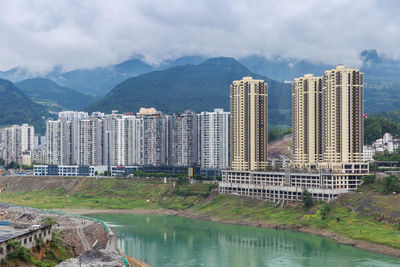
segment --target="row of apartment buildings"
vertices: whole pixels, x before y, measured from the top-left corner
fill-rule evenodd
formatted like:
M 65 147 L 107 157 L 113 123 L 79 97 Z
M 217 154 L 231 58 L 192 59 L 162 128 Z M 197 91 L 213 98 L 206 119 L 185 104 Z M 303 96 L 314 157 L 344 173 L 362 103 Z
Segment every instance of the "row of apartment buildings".
M 131 113 L 119 114 L 116 110 L 109 114 L 94 112 L 90 116 L 84 112 L 60 112 L 57 120 L 47 120 L 46 135 L 46 164 L 54 165 L 121 166 L 161 166 L 165 165 L 182 166 L 188 166 L 199 165 L 204 168 L 227 168 L 229 164 L 229 112 L 225 112 L 221 109 L 216 109 L 212 112 L 202 112 L 198 114 L 188 111 L 170 116 L 162 113 L 153 108 L 142 108 L 135 116 Z
M 31 165 L 31 152 L 34 151 L 35 145 L 35 134 L 34 127 L 27 124 L 23 124 L 21 125 L 15 125 L 6 128 L 0 129 L 0 157 L 5 161 L 5 165 L 11 162 L 16 162 L 22 165 Z

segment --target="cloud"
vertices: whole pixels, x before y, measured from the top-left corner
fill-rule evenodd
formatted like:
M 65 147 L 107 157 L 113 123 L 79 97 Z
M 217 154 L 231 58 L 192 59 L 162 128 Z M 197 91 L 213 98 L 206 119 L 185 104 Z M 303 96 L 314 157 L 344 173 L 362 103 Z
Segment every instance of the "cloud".
M 131 0 L 34 0 L 5 0 L 0 2 L 0 31 L 2 38 L 0 45 L 0 69 L 4 70 L 17 66 L 25 66 L 35 71 L 45 71 L 60 63 L 67 70 L 78 68 L 88 68 L 116 63 L 136 55 L 142 55 L 148 63 L 157 64 L 164 60 L 185 55 L 198 54 L 209 56 L 228 56 L 239 57 L 255 54 L 268 57 L 276 55 L 332 64 L 341 63 L 355 65 L 360 63 L 359 54 L 362 50 L 374 48 L 392 57 L 400 57 L 400 20 L 398 16 L 400 5 L 399 1 L 357 0 L 339 0 L 331 1 L 309 0 L 302 1 L 276 0 Z

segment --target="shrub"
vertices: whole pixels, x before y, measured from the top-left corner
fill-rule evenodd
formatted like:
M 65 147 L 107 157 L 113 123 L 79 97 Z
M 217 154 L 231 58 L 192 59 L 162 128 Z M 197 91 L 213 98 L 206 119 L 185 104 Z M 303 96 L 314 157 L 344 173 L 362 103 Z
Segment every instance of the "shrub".
M 400 192 L 400 183 L 397 177 L 393 175 L 391 175 L 387 177 L 382 179 L 383 187 L 383 193 L 389 194 L 393 192 Z
M 313 202 L 312 195 L 307 189 L 304 189 L 302 193 L 303 208 L 307 210 L 311 208 L 313 206 Z
M 372 184 L 374 183 L 376 178 L 375 175 L 367 175 L 363 176 L 362 180 L 364 184 Z
M 57 221 L 55 218 L 51 217 L 47 217 L 42 219 L 42 224 L 48 225 L 52 225 L 53 226 L 59 223 Z
M 329 214 L 331 210 L 331 206 L 327 203 L 322 207 L 321 211 L 320 215 L 321 213 L 322 220 L 325 220 L 326 218 Z

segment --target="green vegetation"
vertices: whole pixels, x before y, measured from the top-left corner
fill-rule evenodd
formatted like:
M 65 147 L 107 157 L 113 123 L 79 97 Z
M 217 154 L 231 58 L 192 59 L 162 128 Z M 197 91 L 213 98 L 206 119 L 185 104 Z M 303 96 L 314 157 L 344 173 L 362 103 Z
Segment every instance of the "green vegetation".
M 69 249 L 64 246 L 59 238 L 56 234 L 53 234 L 52 238 L 49 243 L 45 244 L 42 238 L 37 238 L 35 247 L 31 250 L 22 246 L 20 242 L 16 240 L 12 240 L 7 243 L 7 254 L 6 258 L 1 261 L 1 264 L 8 266 L 27 266 L 50 267 L 55 266 L 59 263 L 71 257 L 71 253 Z
M 307 211 L 300 208 L 294 208 L 282 207 L 274 203 L 266 202 L 262 202 L 230 195 L 219 195 L 212 200 L 194 209 L 197 213 L 232 221 L 273 224 L 297 227 L 298 226 L 304 226 L 318 230 L 326 230 L 349 238 L 367 241 L 368 242 L 382 244 L 397 248 L 400 248 L 400 230 L 396 224 L 384 223 L 379 221 L 375 218 L 359 211 L 352 212 L 351 207 L 346 207 L 349 203 L 343 203 L 339 201 L 335 202 L 328 208 L 325 203 L 316 203 L 312 208 Z
M 382 112 L 376 113 L 371 116 L 375 117 L 378 117 L 390 120 L 396 123 L 400 123 L 400 110 L 392 110 L 394 111 Z
M 11 161 L 8 165 L 7 163 L 6 169 L 19 169 L 20 167 L 21 166 L 17 163 L 13 161 Z
M 46 116 L 48 114 L 43 106 L 37 104 L 33 102 L 12 83 L 8 80 L 0 79 L 0 125 L 4 126 L 18 124 L 27 123 L 35 126 L 35 132 L 45 132 L 45 122 L 42 118 L 42 116 Z
M 375 183 L 376 177 L 375 175 L 366 175 L 361 179 L 363 180 L 363 184 L 371 184 Z
M 51 217 L 47 217 L 42 219 L 42 224 L 47 225 L 51 225 L 53 226 L 57 224 L 57 220 L 55 218 Z
M 176 181 L 176 188 L 173 187 L 173 183 L 163 184 L 162 179 L 111 179 L 107 178 L 87 179 L 80 181 L 78 186 L 79 190 L 68 191 L 64 188 L 56 188 L 40 191 L 30 191 L 27 187 L 27 191 L 13 192 L 3 191 L 0 195 L 0 201 L 46 209 L 59 208 L 68 208 L 70 207 L 79 208 L 130 209 L 136 208 L 153 209 L 158 209 L 162 207 L 176 209 L 184 209 L 193 205 L 206 197 L 216 185 L 200 184 L 189 184 L 187 178 L 183 177 L 182 179 Z M 74 181 L 80 178 L 65 178 Z M 180 202 L 185 199 L 185 203 Z
M 96 100 L 95 97 L 86 95 L 77 91 L 60 85 L 48 79 L 42 78 L 32 78 L 34 79 L 29 79 L 18 82 L 16 85 L 19 88 L 36 103 L 48 104 L 50 110 L 54 110 L 54 107 L 57 106 L 56 111 L 63 109 L 79 110 L 85 107 Z
M 0 158 L 0 166 L 4 166 L 5 162 L 3 158 Z
M 292 132 L 291 128 L 284 128 L 278 127 L 273 129 L 268 132 L 268 141 L 270 142 L 282 139 L 285 135 L 291 134 Z
M 309 210 L 313 205 L 313 202 L 312 195 L 307 189 L 303 189 L 302 196 L 303 207 L 305 210 Z
M 233 58 L 212 58 L 198 65 L 188 65 L 180 66 L 161 71 L 156 71 L 128 79 L 118 85 L 112 90 L 102 99 L 86 108 L 87 111 L 97 111 L 110 112 L 117 109 L 121 112 L 134 112 L 138 111 L 140 107 L 154 107 L 163 112 L 169 114 L 181 112 L 187 109 L 191 109 L 197 112 L 204 111 L 212 111 L 214 108 L 219 107 L 229 110 L 229 86 L 233 80 L 241 79 L 245 76 L 263 79 L 268 82 L 269 112 L 269 125 L 284 125 L 289 126 L 291 119 L 290 115 L 291 103 L 291 86 L 288 84 L 281 83 L 251 72 Z
M 382 184 L 382 189 L 381 191 L 386 194 L 391 194 L 395 192 L 396 193 L 400 193 L 400 184 L 399 180 L 396 176 L 392 175 L 382 179 L 380 183 Z
M 364 120 L 364 143 L 367 144 L 371 144 L 377 139 L 382 138 L 382 136 L 386 133 L 390 133 L 393 135 L 400 135 L 400 123 L 397 123 L 391 120 L 385 118 L 373 116 L 370 116 Z
M 394 162 L 395 161 L 400 162 L 400 150 L 399 150 L 394 153 L 392 153 L 392 154 L 387 151 L 383 152 L 385 153 L 380 153 L 376 154 L 373 156 L 374 160 L 379 161 L 390 161 Z

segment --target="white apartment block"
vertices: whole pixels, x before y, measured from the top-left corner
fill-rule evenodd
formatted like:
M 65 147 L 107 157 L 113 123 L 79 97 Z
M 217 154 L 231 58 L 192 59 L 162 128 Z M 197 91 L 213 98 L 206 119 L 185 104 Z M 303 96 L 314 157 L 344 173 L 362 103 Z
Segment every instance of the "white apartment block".
M 46 141 L 47 155 L 47 159 L 46 163 L 49 164 L 64 165 L 68 165 L 75 164 L 72 153 L 74 144 L 73 143 L 72 126 L 73 126 L 72 122 L 64 119 L 60 119 L 56 120 L 48 120 L 46 123 Z
M 366 161 L 371 161 L 373 160 L 374 150 L 372 146 L 364 145 L 363 148 L 363 160 Z
M 103 145 L 103 124 L 101 119 L 94 117 L 85 119 L 81 119 L 78 123 L 78 165 L 102 165 L 102 161 Z
M 23 155 L 31 152 L 34 148 L 34 127 L 27 124 L 23 124 L 20 126 L 16 125 L 9 127 L 1 129 L 1 138 L 0 142 L 2 143 L 1 147 L 3 148 L 3 155 L 0 155 L 5 161 L 5 165 L 13 161 L 18 163 L 21 165 L 24 163 L 28 162 L 27 159 L 23 160 Z
M 140 154 L 139 150 L 140 146 L 140 120 L 136 119 L 136 117 L 132 115 L 115 115 L 109 118 L 110 151 L 111 161 L 111 165 L 122 166 L 134 165 L 138 164 L 138 159 Z
M 381 138 L 376 140 L 372 145 L 372 147 L 374 151 L 374 153 L 382 153 L 386 151 L 389 153 L 393 153 L 400 148 L 400 138 L 395 138 L 389 133 L 385 133 L 383 137 Z
M 201 168 L 215 168 L 224 169 L 229 167 L 229 120 L 230 112 L 224 112 L 223 109 L 214 109 L 214 112 L 202 112 L 198 115 L 199 117 L 198 121 L 199 127 L 198 126 L 199 134 L 199 159 Z
M 88 118 L 89 116 L 87 112 L 69 111 L 63 111 L 58 114 L 60 120 L 70 121 L 71 123 L 71 164 L 75 164 L 78 163 L 78 123 L 80 120 Z

